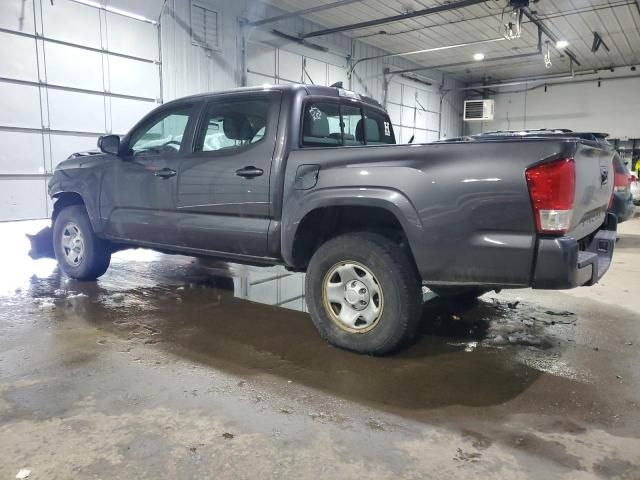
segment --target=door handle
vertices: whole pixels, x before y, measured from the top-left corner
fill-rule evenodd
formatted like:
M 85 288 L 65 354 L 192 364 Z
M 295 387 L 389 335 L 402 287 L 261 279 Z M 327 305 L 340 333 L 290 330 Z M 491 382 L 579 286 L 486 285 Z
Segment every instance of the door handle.
M 254 167 L 255 166 L 249 166 L 236 170 L 236 175 L 246 178 L 252 178 L 263 175 L 264 171 L 262 169 Z
M 159 177 L 165 179 L 175 176 L 177 172 L 173 169 L 169 168 L 163 168 L 153 173 L 157 177 Z

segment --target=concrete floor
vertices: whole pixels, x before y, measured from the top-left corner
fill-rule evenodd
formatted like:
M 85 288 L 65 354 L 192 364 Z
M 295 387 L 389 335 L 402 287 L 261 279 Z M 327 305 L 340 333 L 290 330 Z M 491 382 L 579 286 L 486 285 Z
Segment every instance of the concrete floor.
M 261 299 L 256 286 L 273 287 L 284 306 L 299 297 L 288 292 L 286 273 L 221 265 L 141 250 L 117 253 L 108 273 L 97 283 L 78 283 L 62 277 L 51 260 L 30 261 L 22 232 L 39 230 L 38 221 L 0 225 L 2 241 L 0 284 L 0 478 L 13 478 L 22 467 L 30 470 L 32 479 L 111 478 L 320 479 L 377 478 L 454 479 L 467 478 L 640 479 L 640 217 L 622 225 L 613 267 L 600 285 L 566 292 L 518 291 L 486 294 L 477 306 L 464 308 L 435 299 L 425 304 L 423 334 L 415 345 L 394 357 L 372 358 L 339 351 L 320 340 L 305 313 L 248 301 Z

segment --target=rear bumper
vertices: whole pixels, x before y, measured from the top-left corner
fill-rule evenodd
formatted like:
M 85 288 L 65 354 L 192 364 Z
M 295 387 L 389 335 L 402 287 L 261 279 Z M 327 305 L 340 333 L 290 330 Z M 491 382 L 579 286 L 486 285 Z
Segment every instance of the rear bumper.
M 578 241 L 570 237 L 548 238 L 542 238 L 538 240 L 537 252 L 532 283 L 532 287 L 538 289 L 568 289 L 580 286 L 589 286 L 595 284 L 606 272 L 610 266 L 616 239 L 617 220 L 615 214 L 609 213 L 604 224 L 591 238 L 585 249 L 581 250 Z

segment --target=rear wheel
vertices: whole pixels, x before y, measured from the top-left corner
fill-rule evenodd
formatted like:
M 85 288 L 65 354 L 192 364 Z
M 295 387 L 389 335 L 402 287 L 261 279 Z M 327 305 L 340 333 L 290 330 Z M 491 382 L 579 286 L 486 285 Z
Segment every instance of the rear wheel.
M 71 205 L 60 211 L 54 222 L 53 237 L 54 252 L 59 265 L 65 274 L 72 278 L 79 280 L 95 280 L 106 272 L 110 263 L 111 253 L 107 242 L 96 236 L 94 232 L 84 206 L 80 205 Z
M 416 269 L 410 258 L 400 247 L 383 236 L 370 233 L 352 233 L 336 237 L 323 244 L 314 254 L 309 264 L 306 280 L 306 299 L 313 322 L 322 337 L 335 346 L 360 353 L 380 355 L 389 353 L 406 343 L 414 336 L 421 316 L 422 299 L 420 283 Z

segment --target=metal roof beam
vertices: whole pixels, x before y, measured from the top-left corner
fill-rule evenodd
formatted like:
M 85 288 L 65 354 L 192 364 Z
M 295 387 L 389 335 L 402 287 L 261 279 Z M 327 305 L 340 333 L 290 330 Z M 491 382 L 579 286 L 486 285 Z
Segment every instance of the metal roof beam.
M 387 17 L 346 25 L 314 31 L 301 35 L 301 38 L 308 38 L 326 35 L 386 24 L 409 19 L 457 9 L 471 6 L 487 2 L 489 0 L 459 0 L 459 1 L 447 4 L 438 5 L 433 7 L 423 9 Z
M 488 62 L 493 62 L 507 60 L 530 57 L 540 55 L 540 50 L 535 52 L 517 54 L 508 56 L 485 59 L 482 61 L 469 61 L 445 64 L 429 66 L 399 70 L 389 70 L 388 74 L 398 74 L 421 71 L 422 70 L 432 70 L 471 65 L 481 65 Z
M 537 77 L 528 77 L 506 82 L 451 89 L 454 91 L 470 91 L 499 88 L 531 83 L 542 83 L 534 88 L 538 88 L 545 85 L 568 84 L 574 84 L 592 82 L 598 82 L 613 81 L 634 78 L 640 78 L 640 74 L 633 74 L 615 77 L 605 77 L 582 79 L 576 79 L 577 76 L 593 75 L 590 71 L 578 72 L 574 75 L 560 74 L 555 74 Z
M 474 45 L 505 41 L 504 37 L 490 39 L 444 46 L 398 53 L 389 53 L 373 56 L 361 58 L 354 62 L 349 71 L 349 75 L 351 75 L 357 66 L 361 63 L 367 61 L 384 58 L 399 57 L 403 57 L 412 55 L 428 53 L 470 46 Z
M 558 39 L 540 19 L 527 7 L 523 7 L 522 11 L 527 18 L 534 24 L 551 40 L 555 43 L 557 43 Z M 566 48 L 562 50 L 576 65 L 580 66 L 581 64 L 577 59 L 574 53 L 570 49 Z

